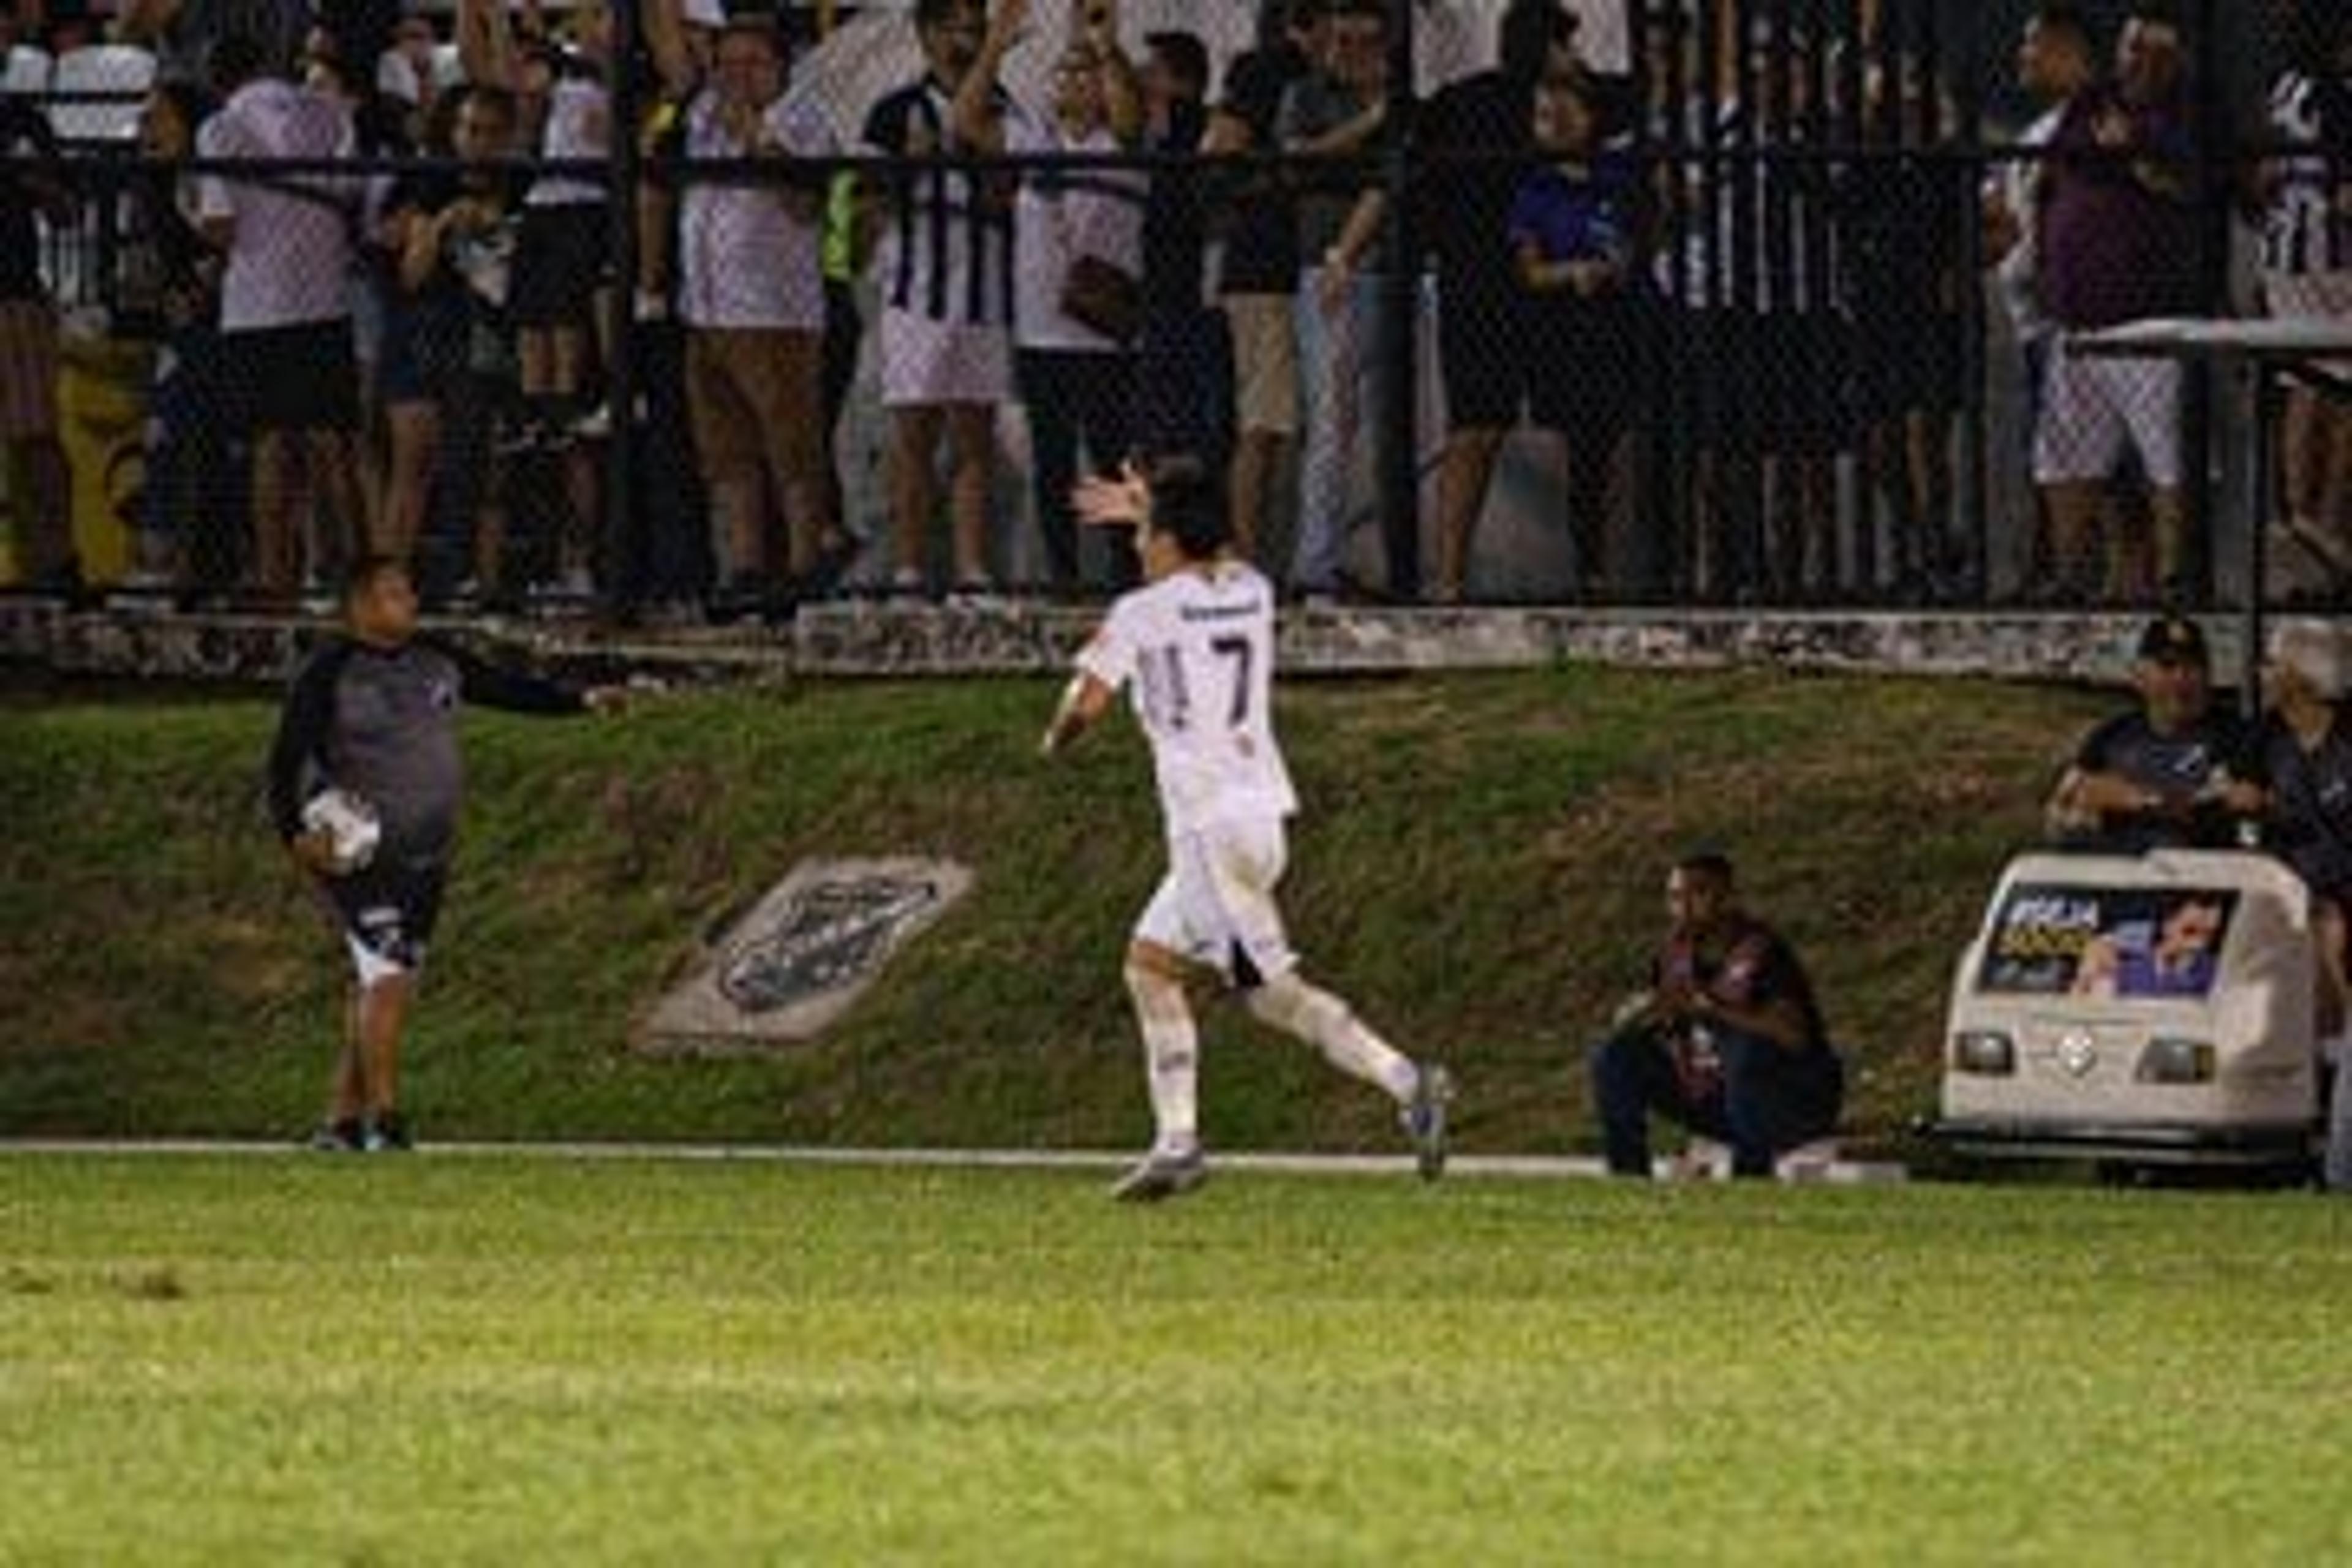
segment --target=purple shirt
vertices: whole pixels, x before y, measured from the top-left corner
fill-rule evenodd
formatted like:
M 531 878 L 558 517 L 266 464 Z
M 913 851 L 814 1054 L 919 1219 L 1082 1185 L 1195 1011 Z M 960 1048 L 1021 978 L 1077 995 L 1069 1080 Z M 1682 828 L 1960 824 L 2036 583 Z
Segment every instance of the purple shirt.
M 2200 307 L 2195 266 L 2198 246 L 2193 142 L 2182 110 L 2178 104 L 2136 108 L 2121 104 L 2110 89 L 2096 89 L 2079 95 L 2066 106 L 2053 138 L 2038 238 L 2042 300 L 2053 319 L 2064 328 L 2095 329 L 2146 317 L 2195 312 Z M 2099 148 L 2093 129 L 2102 114 L 2118 107 L 2132 118 L 2129 152 Z M 2151 159 L 2183 183 L 2180 200 L 2150 190 L 2130 167 L 2131 158 Z

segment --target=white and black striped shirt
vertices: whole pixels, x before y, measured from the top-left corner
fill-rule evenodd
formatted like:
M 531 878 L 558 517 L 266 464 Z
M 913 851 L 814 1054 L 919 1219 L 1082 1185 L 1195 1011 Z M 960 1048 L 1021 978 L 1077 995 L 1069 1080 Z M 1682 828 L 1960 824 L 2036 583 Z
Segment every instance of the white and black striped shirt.
M 2327 86 L 2301 71 L 2288 70 L 2276 79 L 2268 100 L 2267 123 L 2276 142 L 2304 150 L 2279 154 L 2282 180 L 2272 196 L 2263 223 L 2263 266 L 2266 271 L 2297 276 L 2352 268 L 2352 218 L 2335 210 L 2334 195 L 2337 182 L 2352 182 L 2352 168 L 2333 167 L 2322 108 Z
M 1013 318 L 1013 188 L 1016 176 L 993 171 L 977 175 L 947 161 L 971 152 L 952 132 L 953 96 L 936 78 L 928 77 L 881 98 L 868 115 L 862 138 L 868 152 L 906 162 L 888 180 L 893 205 L 877 246 L 877 262 L 885 301 L 890 307 L 935 320 L 1009 327 Z M 1024 112 L 999 88 L 991 89 L 997 111 L 1011 118 Z

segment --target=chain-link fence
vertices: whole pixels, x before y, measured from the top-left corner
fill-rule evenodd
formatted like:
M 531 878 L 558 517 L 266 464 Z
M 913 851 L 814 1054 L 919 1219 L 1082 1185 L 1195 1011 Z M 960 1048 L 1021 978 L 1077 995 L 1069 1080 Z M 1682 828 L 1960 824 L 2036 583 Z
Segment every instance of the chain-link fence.
M 1071 519 L 1070 479 L 1139 452 L 1193 452 L 1223 475 L 1242 543 L 1304 598 L 1760 605 L 2343 602 L 2352 583 L 2352 419 L 2322 394 L 2293 393 L 2270 451 L 2271 516 L 2248 515 L 2247 387 L 2200 366 L 2074 355 L 2069 334 L 2151 314 L 2352 314 L 2351 27 L 2338 4 L 1968 5 L 1916 0 L 1656 0 L 1567 9 L 1513 3 L 1085 5 L 1042 0 L 1014 37 L 975 4 L 794 6 L 730 20 L 696 4 L 520 14 L 470 1 L 311 30 L 294 58 L 221 36 L 202 55 L 119 43 L 10 54 L 1 296 L 14 580 L 98 583 L 196 598 L 290 600 L 319 592 L 362 550 L 409 554 L 435 601 L 698 617 L 768 614 L 835 593 L 1095 595 L 1132 579 L 1132 554 Z M 2251 529 L 2267 529 L 2272 582 L 2246 581 Z

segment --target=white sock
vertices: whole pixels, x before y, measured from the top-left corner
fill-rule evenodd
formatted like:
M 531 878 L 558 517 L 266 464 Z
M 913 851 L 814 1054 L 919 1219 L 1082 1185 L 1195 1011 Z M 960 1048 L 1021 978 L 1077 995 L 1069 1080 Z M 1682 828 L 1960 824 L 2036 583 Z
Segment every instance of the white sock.
M 1253 1015 L 1270 1026 L 1316 1046 L 1327 1060 L 1340 1070 L 1380 1088 L 1401 1104 L 1410 1103 L 1419 1085 L 1420 1072 L 1415 1064 L 1365 1026 L 1341 998 L 1307 984 L 1293 972 L 1276 977 L 1251 992 L 1248 1005 Z
M 1197 1146 L 1197 1028 L 1181 984 L 1151 973 L 1129 970 L 1128 981 L 1144 1047 L 1148 1086 L 1156 1126 L 1155 1149 L 1173 1152 Z

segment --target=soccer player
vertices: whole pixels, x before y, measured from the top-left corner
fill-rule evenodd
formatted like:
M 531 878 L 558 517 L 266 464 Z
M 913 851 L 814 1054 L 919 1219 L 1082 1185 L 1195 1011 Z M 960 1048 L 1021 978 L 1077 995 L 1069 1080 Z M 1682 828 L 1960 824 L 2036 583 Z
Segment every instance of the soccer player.
M 520 712 L 565 714 L 613 708 L 622 693 L 608 687 L 580 691 L 503 669 L 416 636 L 417 598 L 406 566 L 390 557 L 373 556 L 354 568 L 344 595 L 345 633 L 316 647 L 293 679 L 269 759 L 268 786 L 271 821 L 299 866 L 312 876 L 339 924 L 354 967 L 354 984 L 327 1119 L 310 1142 L 321 1150 L 398 1150 L 409 1147 L 409 1132 L 397 1109 L 397 1058 L 419 968 L 440 907 L 463 789 L 457 721 L 461 699 Z M 329 788 L 364 803 L 382 831 L 373 854 L 357 865 L 341 858 L 332 829 L 314 825 L 305 808 Z
M 1148 1154 L 1112 1189 L 1121 1201 L 1154 1202 L 1195 1189 L 1208 1174 L 1197 1126 L 1197 1030 L 1184 986 L 1188 974 L 1211 969 L 1242 992 L 1257 1019 L 1314 1046 L 1339 1069 L 1380 1088 L 1397 1101 L 1424 1179 L 1441 1175 L 1447 1152 L 1447 1107 L 1454 1089 L 1444 1068 L 1414 1063 L 1366 1026 L 1345 1002 L 1301 977 L 1274 895 L 1286 858 L 1285 820 L 1297 805 L 1270 721 L 1275 589 L 1264 575 L 1229 552 L 1226 524 L 1213 505 L 1203 469 L 1190 458 L 1164 461 L 1149 481 L 1131 466 L 1118 479 L 1095 478 L 1078 485 L 1074 502 L 1083 522 L 1133 526 L 1146 584 L 1118 598 L 1087 647 L 1044 736 L 1043 752 L 1053 756 L 1106 714 L 1118 689 L 1127 686 L 1152 751 L 1169 838 L 1170 868 L 1135 928 L 1123 969 L 1143 1039 L 1157 1136 Z

